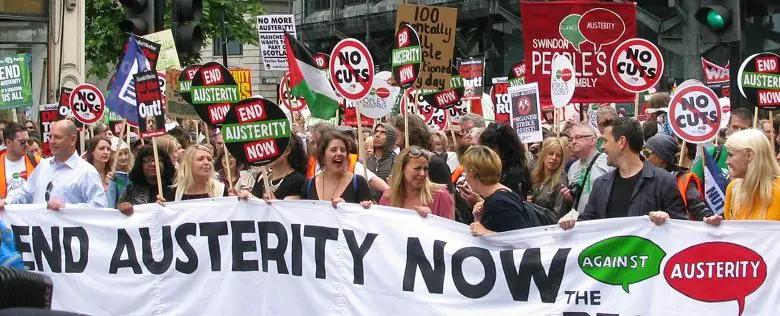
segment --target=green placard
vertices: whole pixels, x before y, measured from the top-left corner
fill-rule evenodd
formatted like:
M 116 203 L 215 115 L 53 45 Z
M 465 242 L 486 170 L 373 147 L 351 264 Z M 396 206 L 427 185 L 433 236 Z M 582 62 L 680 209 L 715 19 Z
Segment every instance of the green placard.
M 30 66 L 31 54 L 27 53 L 18 54 L 0 57 L 0 108 L 4 108 L 27 107 L 32 106 L 32 91 L 30 73 Z

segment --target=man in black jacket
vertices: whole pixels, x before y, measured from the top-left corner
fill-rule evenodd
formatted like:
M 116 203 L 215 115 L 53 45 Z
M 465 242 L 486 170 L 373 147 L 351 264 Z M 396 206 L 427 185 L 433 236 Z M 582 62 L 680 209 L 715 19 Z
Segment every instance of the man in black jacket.
M 669 172 L 654 166 L 649 162 L 643 162 L 640 157 L 640 153 L 643 147 L 643 134 L 639 122 L 633 119 L 622 117 L 609 122 L 604 130 L 605 145 L 604 150 L 607 155 L 607 163 L 617 169 L 597 179 L 583 213 L 579 214 L 579 220 L 599 219 L 649 215 L 652 221 L 661 225 L 667 218 L 686 219 L 686 211 L 680 194 L 677 189 L 676 180 Z M 566 216 L 559 220 L 559 225 L 564 229 L 570 229 L 574 227 L 576 219 Z

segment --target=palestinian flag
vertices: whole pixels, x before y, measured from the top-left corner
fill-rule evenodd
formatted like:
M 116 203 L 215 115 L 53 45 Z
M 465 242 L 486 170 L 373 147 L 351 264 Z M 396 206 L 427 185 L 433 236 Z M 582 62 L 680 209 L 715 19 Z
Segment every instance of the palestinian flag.
M 291 94 L 297 97 L 301 97 L 305 99 L 311 112 L 312 116 L 323 119 L 329 119 L 335 116 L 339 107 L 338 102 L 338 98 L 324 72 L 318 68 L 313 57 L 311 52 L 301 43 L 285 31 L 285 43 L 287 59 L 289 67 Z

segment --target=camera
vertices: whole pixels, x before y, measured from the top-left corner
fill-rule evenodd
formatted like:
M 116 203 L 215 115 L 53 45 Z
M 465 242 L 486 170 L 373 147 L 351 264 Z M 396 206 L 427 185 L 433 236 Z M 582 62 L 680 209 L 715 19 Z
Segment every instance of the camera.
M 582 190 L 582 186 L 578 183 L 574 182 L 569 184 L 568 188 L 570 191 L 573 198 L 576 199 L 580 194 Z

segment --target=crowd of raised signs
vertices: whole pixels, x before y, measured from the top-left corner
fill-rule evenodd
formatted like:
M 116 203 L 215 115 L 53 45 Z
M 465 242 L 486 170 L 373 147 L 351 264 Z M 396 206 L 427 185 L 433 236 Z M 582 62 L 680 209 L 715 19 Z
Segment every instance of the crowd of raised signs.
M 244 166 L 225 153 L 222 136 L 195 121 L 169 121 L 166 135 L 156 139 L 159 163 L 155 161 L 152 144 L 133 135 L 122 139 L 103 124 L 95 125 L 82 153 L 77 150 L 80 132 L 70 119 L 52 123 L 48 145 L 52 157 L 41 157 L 43 145 L 35 122 L 3 122 L 0 194 L 3 205 L 44 203 L 53 211 L 75 207 L 112 207 L 131 217 L 134 205 L 234 195 L 241 199 L 257 197 L 268 201 L 302 199 L 331 201 L 336 209 L 341 202 L 359 203 L 370 212 L 373 203 L 407 209 L 426 217 L 430 214 L 471 225 L 472 234 L 479 235 L 558 223 L 563 229 L 572 229 L 577 221 L 646 215 L 659 226 L 668 218 L 695 220 L 717 225 L 723 220 L 780 220 L 780 167 L 777 160 L 779 114 L 774 120 L 762 120 L 755 129 L 752 112 L 742 109 L 733 109 L 728 126 L 711 145 L 683 145 L 668 128 L 664 111 L 655 111 L 645 123 L 619 115 L 611 105 L 598 108 L 598 127 L 586 122 L 568 122 L 559 134 L 546 131 L 542 143 L 523 144 L 509 124 L 488 122 L 474 113 L 462 116 L 454 132 L 433 131 L 417 116 L 396 116 L 365 130 L 365 155 L 359 156 L 356 131 L 352 128 L 320 123 L 304 128 L 302 122 L 295 122 L 291 143 L 281 157 L 264 168 Z M 668 104 L 669 94 L 657 93 L 650 98 L 651 108 Z M 158 171 L 162 191 L 158 191 Z

